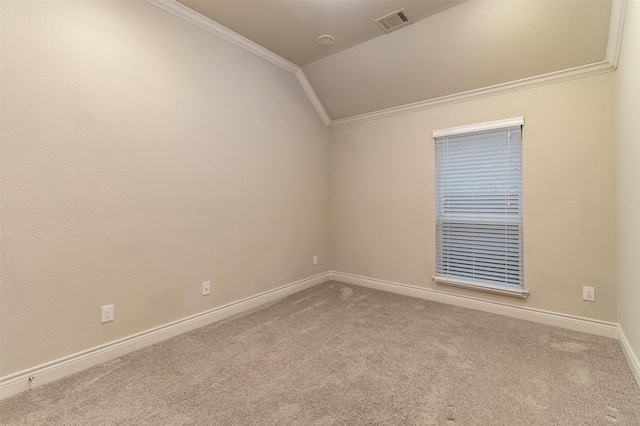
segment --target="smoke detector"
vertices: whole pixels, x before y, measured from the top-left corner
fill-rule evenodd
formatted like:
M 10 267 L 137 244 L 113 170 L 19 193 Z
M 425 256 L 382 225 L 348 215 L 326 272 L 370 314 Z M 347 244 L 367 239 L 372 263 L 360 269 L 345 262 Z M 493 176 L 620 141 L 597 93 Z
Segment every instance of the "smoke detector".
M 318 43 L 322 45 L 328 45 L 332 44 L 334 40 L 333 36 L 329 35 L 322 35 L 318 37 Z
M 404 9 L 401 9 L 392 13 L 374 20 L 383 30 L 386 33 L 393 31 L 402 27 L 410 23 L 408 18 L 404 12 Z

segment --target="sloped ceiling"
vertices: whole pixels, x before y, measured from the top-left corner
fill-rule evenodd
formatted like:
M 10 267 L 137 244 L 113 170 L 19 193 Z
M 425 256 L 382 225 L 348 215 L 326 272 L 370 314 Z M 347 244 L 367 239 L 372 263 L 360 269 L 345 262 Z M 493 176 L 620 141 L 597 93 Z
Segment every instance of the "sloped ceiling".
M 611 6 L 609 2 L 595 1 L 476 1 L 472 0 L 384 36 L 367 42 L 307 65 L 302 68 L 330 117 L 337 119 L 494 85 L 601 61 L 605 59 Z
M 332 121 L 438 98 L 605 61 L 612 4 L 610 0 L 549 1 L 531 0 L 407 1 L 390 0 L 242 1 L 224 1 L 180 0 L 184 4 L 294 63 L 300 65 L 313 90 Z M 404 7 L 414 23 L 384 35 L 370 17 L 362 21 L 362 11 L 356 6 L 370 2 L 370 15 L 378 17 Z M 316 42 L 317 35 L 330 33 L 337 38 L 333 48 L 323 50 Z M 357 25 L 373 28 L 368 35 L 344 28 L 348 22 L 361 22 Z M 412 4 L 416 13 L 410 12 Z
M 348 48 L 385 34 L 373 20 L 400 9 L 414 22 L 455 6 L 468 0 L 431 0 L 427 1 L 405 0 L 293 0 L 278 1 L 197 0 L 178 0 L 184 5 L 241 35 L 299 66 L 305 65 Z M 331 34 L 334 38 L 334 43 L 328 46 L 317 44 L 317 37 L 323 34 Z

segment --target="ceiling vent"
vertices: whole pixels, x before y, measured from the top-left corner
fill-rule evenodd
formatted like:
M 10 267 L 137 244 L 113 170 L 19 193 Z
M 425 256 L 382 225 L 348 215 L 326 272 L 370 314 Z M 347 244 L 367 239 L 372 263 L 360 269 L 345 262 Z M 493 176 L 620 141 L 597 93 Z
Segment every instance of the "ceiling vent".
M 409 19 L 405 14 L 403 8 L 397 11 L 377 19 L 375 21 L 383 30 L 385 33 L 393 31 L 402 27 L 409 24 Z

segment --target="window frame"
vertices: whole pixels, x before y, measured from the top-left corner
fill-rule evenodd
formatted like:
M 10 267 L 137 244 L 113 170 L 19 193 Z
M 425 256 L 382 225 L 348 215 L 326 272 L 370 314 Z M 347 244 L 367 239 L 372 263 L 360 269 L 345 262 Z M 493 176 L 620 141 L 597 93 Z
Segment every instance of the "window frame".
M 447 215 L 439 210 L 446 196 L 442 200 L 436 199 L 436 253 L 435 274 L 432 279 L 435 284 L 451 286 L 520 298 L 527 298 L 529 293 L 524 287 L 523 248 L 523 219 L 522 205 L 520 205 L 518 220 L 519 246 L 519 268 L 520 274 L 517 285 L 510 284 L 506 278 L 504 282 L 471 278 L 467 280 L 463 275 L 447 274 L 438 274 L 443 264 L 442 250 L 450 250 L 451 246 L 442 247 L 448 244 L 438 239 L 445 222 L 447 227 L 453 222 L 449 219 L 442 221 L 442 217 Z M 518 127 L 522 130 L 524 125 L 524 117 L 516 117 L 508 119 L 492 121 L 443 129 L 432 131 L 432 137 L 434 141 L 434 151 L 438 150 L 436 144 L 449 136 L 462 137 L 466 136 L 473 137 L 478 133 Z M 434 172 L 436 176 L 436 198 L 442 190 L 438 188 L 439 183 L 437 178 L 439 171 L 438 156 L 436 155 Z M 469 222 L 472 228 L 488 225 L 475 217 Z M 505 232 L 508 228 L 510 217 L 506 212 L 505 206 L 504 220 Z M 504 260 L 505 269 L 509 268 L 509 260 Z M 522 168 L 520 168 L 519 182 L 522 183 Z M 522 186 L 520 186 L 519 199 L 522 200 Z M 468 241 L 476 241 L 473 236 Z M 520 149 L 523 143 L 521 138 L 520 143 Z M 508 195 L 503 194 L 506 200 Z M 476 217 L 482 217 L 479 213 Z M 473 257 L 477 256 L 474 251 Z M 474 270 L 472 266 L 469 270 Z

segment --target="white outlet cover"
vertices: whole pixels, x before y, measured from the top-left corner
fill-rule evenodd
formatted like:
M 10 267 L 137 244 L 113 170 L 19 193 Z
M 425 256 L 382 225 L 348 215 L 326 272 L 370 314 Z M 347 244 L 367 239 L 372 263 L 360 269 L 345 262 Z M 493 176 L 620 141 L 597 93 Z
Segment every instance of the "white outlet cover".
M 315 255 L 313 257 L 313 264 L 316 265 L 318 264 L 318 257 L 319 256 Z
M 595 288 L 593 287 L 588 287 L 584 286 L 583 289 L 583 300 L 588 301 L 595 301 Z
M 112 304 L 110 305 L 106 305 L 101 307 L 101 323 L 109 322 L 114 320 L 114 305 Z
M 210 293 L 210 281 L 207 281 L 202 283 L 202 294 L 203 296 L 211 294 Z

